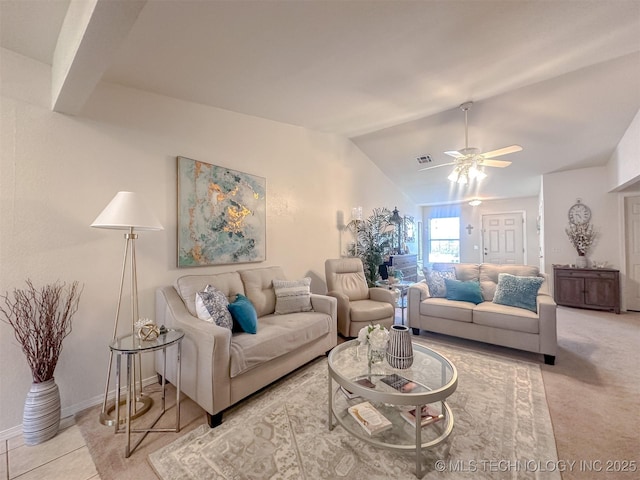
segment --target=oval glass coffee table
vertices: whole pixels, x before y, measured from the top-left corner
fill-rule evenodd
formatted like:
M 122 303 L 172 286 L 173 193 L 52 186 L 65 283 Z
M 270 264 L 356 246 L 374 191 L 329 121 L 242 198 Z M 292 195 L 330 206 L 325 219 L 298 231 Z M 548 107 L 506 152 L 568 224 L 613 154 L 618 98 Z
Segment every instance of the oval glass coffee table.
M 328 399 L 329 429 L 332 430 L 335 424 L 334 419 L 352 435 L 379 447 L 402 451 L 416 451 L 416 477 L 422 478 L 421 459 L 422 449 L 433 447 L 443 442 L 451 433 L 454 423 L 453 413 L 445 400 L 456 390 L 458 380 L 456 368 L 449 360 L 440 354 L 422 345 L 413 343 L 414 361 L 409 369 L 393 369 L 385 360 L 369 368 L 366 347 L 360 346 L 357 340 L 351 340 L 335 347 L 330 353 L 328 359 Z M 368 402 L 392 424 L 380 432 L 369 435 L 360 423 L 367 423 L 374 428 L 379 419 L 348 412 L 350 408 L 363 403 Z M 425 405 L 439 420 L 420 428 L 411 423 L 405 418 L 409 411 L 422 412 Z

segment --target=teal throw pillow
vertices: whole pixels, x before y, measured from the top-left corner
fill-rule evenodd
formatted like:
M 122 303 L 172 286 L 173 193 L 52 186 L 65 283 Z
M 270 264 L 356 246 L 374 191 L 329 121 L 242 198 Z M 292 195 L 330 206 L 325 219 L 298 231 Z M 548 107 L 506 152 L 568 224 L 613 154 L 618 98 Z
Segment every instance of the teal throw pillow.
M 537 277 L 516 276 L 504 273 L 500 273 L 498 277 L 498 282 L 493 300 L 494 303 L 499 304 L 527 309 L 537 314 L 537 297 L 538 291 L 543 282 L 543 278 Z
M 257 313 L 254 307 L 250 301 L 246 296 L 239 294 L 236 295 L 236 300 L 228 305 L 228 308 L 235 323 L 237 323 L 242 330 L 243 331 L 252 334 L 257 334 Z
M 450 300 L 454 300 L 470 302 L 476 304 L 482 303 L 484 299 L 481 292 L 479 280 L 462 281 L 454 280 L 445 278 L 446 292 L 446 298 Z

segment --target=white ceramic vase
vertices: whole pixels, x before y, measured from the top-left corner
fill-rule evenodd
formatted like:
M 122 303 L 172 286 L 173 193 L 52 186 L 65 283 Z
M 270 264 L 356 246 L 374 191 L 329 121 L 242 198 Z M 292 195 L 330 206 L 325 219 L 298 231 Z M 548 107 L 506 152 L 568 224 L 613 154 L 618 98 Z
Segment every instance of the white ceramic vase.
M 409 368 L 412 364 L 414 359 L 411 338 L 411 334 L 408 327 L 401 325 L 393 325 L 390 329 L 386 358 L 390 366 L 394 368 L 403 369 Z
M 27 395 L 24 408 L 23 419 L 23 431 L 24 443 L 28 445 L 36 445 L 52 438 L 57 434 L 59 428 L 61 412 L 61 407 L 59 390 L 54 378 L 47 381 L 39 383 L 32 383 L 31 388 Z
M 579 255 L 576 260 L 576 266 L 579 268 L 586 268 L 587 266 L 587 257 L 584 255 Z

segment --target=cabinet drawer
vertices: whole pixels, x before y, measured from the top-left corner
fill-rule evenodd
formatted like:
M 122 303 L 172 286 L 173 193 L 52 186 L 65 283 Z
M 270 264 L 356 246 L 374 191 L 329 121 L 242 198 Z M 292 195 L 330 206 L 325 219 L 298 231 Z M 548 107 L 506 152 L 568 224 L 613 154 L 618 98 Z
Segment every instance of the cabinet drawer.
M 391 265 L 396 268 L 401 268 L 399 269 L 410 267 L 417 266 L 417 255 L 403 255 L 401 256 L 391 256 Z
M 588 278 L 605 279 L 609 279 L 614 280 L 616 277 L 616 272 L 599 271 L 593 270 L 573 271 L 566 270 L 562 271 L 557 271 L 556 273 L 558 277 L 575 278 Z

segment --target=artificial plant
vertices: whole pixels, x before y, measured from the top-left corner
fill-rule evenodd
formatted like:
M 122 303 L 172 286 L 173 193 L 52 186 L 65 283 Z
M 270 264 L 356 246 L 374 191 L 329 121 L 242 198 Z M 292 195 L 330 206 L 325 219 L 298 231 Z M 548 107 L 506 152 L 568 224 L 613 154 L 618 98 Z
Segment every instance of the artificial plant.
M 389 209 L 383 207 L 373 209 L 372 215 L 365 219 L 359 221 L 353 220 L 347 225 L 347 229 L 353 234 L 355 241 L 348 248 L 348 255 L 360 257 L 363 262 L 366 280 L 369 286 L 374 286 L 378 275 L 379 266 L 384 263 L 384 257 L 389 251 L 394 232 L 394 225 L 390 220 L 392 213 Z

